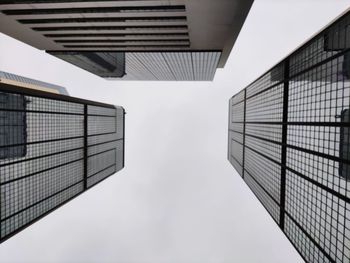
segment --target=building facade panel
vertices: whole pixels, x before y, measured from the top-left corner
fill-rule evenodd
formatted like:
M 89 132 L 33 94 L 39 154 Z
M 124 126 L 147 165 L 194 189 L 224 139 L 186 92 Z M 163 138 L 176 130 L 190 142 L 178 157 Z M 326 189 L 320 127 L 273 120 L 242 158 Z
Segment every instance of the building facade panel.
M 337 263 L 350 261 L 350 116 L 350 65 L 349 61 L 350 53 L 350 12 L 341 17 L 246 88 L 246 96 L 244 101 L 239 103 L 247 104 L 243 111 L 235 111 L 234 104 L 230 101 L 230 120 L 235 118 L 238 122 L 230 122 L 230 131 L 243 128 L 243 149 L 229 144 L 229 156 L 243 154 L 238 172 L 250 187 L 306 262 L 328 262 Z
M 171 80 L 182 81 L 204 81 L 213 80 L 220 58 L 221 52 L 216 52 L 212 51 L 210 52 L 130 52 L 126 53 L 126 75 L 121 79 L 126 80 L 152 80 L 167 81 Z
M 231 131 L 229 131 L 229 139 L 228 137 L 229 142 L 229 146 L 228 146 L 230 150 L 228 157 L 228 159 L 235 168 L 240 175 L 242 176 L 243 174 L 243 170 L 242 166 L 243 160 L 243 144 L 240 143 L 236 141 L 232 138 L 233 136 L 233 132 Z M 235 151 L 234 151 L 230 149 L 235 149 Z
M 280 201 L 280 166 L 271 160 L 259 154 L 260 153 L 251 147 L 245 147 L 244 172 L 246 172 L 262 187 L 268 191 L 271 197 L 278 205 Z
M 282 121 L 282 117 L 283 107 L 282 109 L 283 101 L 283 85 L 279 85 L 277 86 L 273 86 L 271 89 L 263 91 L 264 92 L 254 94 L 254 95 L 247 98 L 246 103 L 247 104 L 246 109 L 246 118 L 247 122 L 275 122 L 279 123 Z
M 244 111 L 245 105 L 244 96 L 244 92 L 240 92 L 230 99 L 229 111 L 228 144 L 229 151 L 228 152 L 228 159 L 231 163 L 236 169 L 241 176 L 243 176 L 243 169 L 242 165 L 244 161 L 243 158 L 244 140 L 243 142 L 244 134 L 243 135 L 244 127 L 243 123 L 244 119 Z
M 245 180 L 245 181 L 249 187 L 260 201 L 276 222 L 279 223 L 280 211 L 280 207 L 268 192 L 264 190 L 264 189 L 253 176 L 251 176 L 249 172 L 245 172 L 244 176 Z

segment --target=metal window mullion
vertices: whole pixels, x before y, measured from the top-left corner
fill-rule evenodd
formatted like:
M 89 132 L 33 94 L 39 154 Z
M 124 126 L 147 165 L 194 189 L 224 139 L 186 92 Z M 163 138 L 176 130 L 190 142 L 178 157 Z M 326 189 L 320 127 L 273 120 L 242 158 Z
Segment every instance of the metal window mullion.
M 118 124 L 119 126 L 118 119 L 118 109 L 115 109 L 115 134 L 118 135 Z M 115 158 L 114 163 L 115 171 L 117 171 L 117 151 L 115 154 Z
M 3 237 L 2 236 L 2 229 L 1 231 L 2 227 L 2 212 L 1 214 L 2 210 L 1 206 L 2 202 L 2 197 L 1 184 L 0 187 L 0 239 L 1 241 Z
M 87 152 L 88 144 L 88 140 L 87 142 L 88 136 L 88 108 L 87 104 L 84 104 L 84 169 L 83 173 L 84 177 L 84 190 L 87 190 L 87 184 L 88 160 L 88 150 Z
M 122 165 L 124 168 L 125 164 L 125 119 L 126 113 L 124 107 L 123 110 L 123 138 L 122 136 L 123 140 L 123 153 L 122 151 L 123 157 Z
M 242 177 L 244 180 L 245 168 L 245 139 L 246 121 L 246 110 L 247 98 L 246 89 L 244 89 L 244 100 L 243 121 L 243 141 L 242 164 Z
M 286 58 L 284 64 L 284 75 L 283 96 L 283 100 L 282 131 L 282 135 L 281 158 L 281 171 L 280 194 L 280 217 L 279 224 L 281 229 L 284 230 L 285 214 L 285 205 L 286 183 L 286 172 L 287 142 L 288 120 L 288 107 L 289 85 L 289 58 Z

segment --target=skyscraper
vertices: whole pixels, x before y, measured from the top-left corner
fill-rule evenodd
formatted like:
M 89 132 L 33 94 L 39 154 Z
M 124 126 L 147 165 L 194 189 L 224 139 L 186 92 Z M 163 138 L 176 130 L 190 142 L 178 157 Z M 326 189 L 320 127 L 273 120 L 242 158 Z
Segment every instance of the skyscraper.
M 0 32 L 8 35 L 71 63 L 96 75 L 107 78 L 116 78 L 126 80 L 213 80 L 216 69 L 224 66 L 252 4 L 253 0 L 237 0 L 233 1 L 221 0 L 143 0 L 109 1 L 104 0 L 90 1 L 0 1 Z
M 0 71 L 0 227 L 0 242 L 2 242 L 73 198 L 87 190 L 124 167 L 124 108 L 67 96 L 61 94 L 66 92 L 64 88 L 54 85 L 18 76 Z
M 228 159 L 307 263 L 330 262 L 334 263 L 350 262 L 350 165 L 349 137 L 350 79 L 350 12 L 347 12 L 268 71 L 243 90 L 230 99 L 229 124 Z

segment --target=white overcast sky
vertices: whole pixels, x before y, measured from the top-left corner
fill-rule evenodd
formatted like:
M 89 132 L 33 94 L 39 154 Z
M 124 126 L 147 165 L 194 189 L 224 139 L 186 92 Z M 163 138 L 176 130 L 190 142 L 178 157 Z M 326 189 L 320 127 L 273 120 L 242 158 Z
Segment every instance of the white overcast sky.
M 263 73 L 350 6 L 350 0 L 256 0 L 248 17 L 225 68 L 218 70 L 214 82 L 129 82 L 107 81 L 0 33 L 0 70 L 64 86 L 74 96 L 124 106 L 126 110 L 126 168 L 0 245 L 0 263 L 19 262 L 48 263 L 55 262 L 80 263 L 101 262 L 134 263 L 221 263 L 256 263 L 293 263 L 304 262 L 227 160 L 228 99 Z

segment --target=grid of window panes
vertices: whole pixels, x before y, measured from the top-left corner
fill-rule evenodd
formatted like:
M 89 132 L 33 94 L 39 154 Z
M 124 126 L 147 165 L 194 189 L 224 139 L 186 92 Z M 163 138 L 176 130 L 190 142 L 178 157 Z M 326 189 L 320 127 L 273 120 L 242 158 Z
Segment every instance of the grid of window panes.
M 124 117 L 124 110 L 121 108 L 107 108 L 88 105 L 88 121 L 87 146 L 88 144 L 87 153 L 87 186 L 90 187 L 112 174 L 123 168 L 124 137 L 123 135 L 124 125 L 123 121 Z
M 0 218 L 0 243 L 6 239 L 53 210 L 81 193 L 90 187 L 123 168 L 124 139 L 124 112 L 123 108 L 105 104 L 91 105 L 86 101 L 79 100 L 64 96 L 53 96 L 43 92 L 43 96 L 23 94 L 17 90 L 10 93 L 7 89 L 3 90 L 4 86 L 0 86 Z
M 228 154 L 228 159 L 231 163 L 236 169 L 241 176 L 243 176 L 242 163 L 243 165 L 243 146 L 244 142 L 243 141 L 244 119 L 244 96 L 245 98 L 244 90 L 236 95 L 230 100 L 229 112 L 229 124 L 228 139 L 229 143 L 228 145 L 229 149 Z
M 331 262 L 335 263 L 350 262 L 350 109 L 350 13 L 347 13 L 276 66 L 230 100 L 229 139 L 229 160 L 241 175 L 299 252 L 306 262 Z M 245 97 L 239 95 L 246 93 Z

